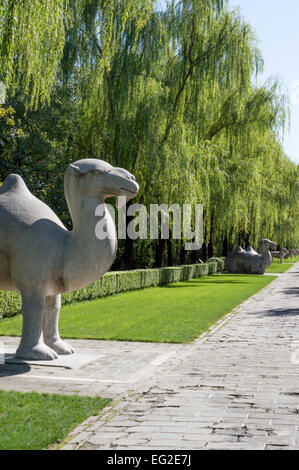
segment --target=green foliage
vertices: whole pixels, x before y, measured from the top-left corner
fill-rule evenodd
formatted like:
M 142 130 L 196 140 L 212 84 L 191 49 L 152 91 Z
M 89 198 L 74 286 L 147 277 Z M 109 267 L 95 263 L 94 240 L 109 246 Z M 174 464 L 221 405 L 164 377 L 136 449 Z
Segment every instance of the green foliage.
M 84 397 L 65 395 L 29 393 L 11 392 L 0 391 L 0 450 L 41 450 L 63 438 L 78 425 L 90 416 L 95 415 L 111 401 L 108 399 L 103 399 L 99 397 Z
M 100 158 L 133 172 L 140 185 L 140 192 L 135 202 L 166 204 L 202 203 L 204 207 L 204 241 L 210 252 L 182 254 L 182 241 L 174 240 L 164 248 L 158 265 L 155 254 L 161 248 L 157 242 L 137 240 L 130 246 L 121 240 L 114 269 L 186 264 L 193 264 L 199 257 L 219 256 L 233 249 L 235 245 L 250 242 L 256 249 L 260 239 L 266 237 L 289 249 L 299 247 L 299 181 L 298 166 L 284 154 L 281 139 L 288 120 L 288 102 L 278 81 L 272 79 L 258 86 L 255 79 L 263 68 L 263 61 L 254 32 L 238 11 L 228 9 L 225 2 L 214 0 L 168 0 L 165 8 L 159 12 L 155 0 L 75 0 L 67 3 L 60 0 L 18 2 L 0 0 L 0 78 L 8 83 L 7 104 L 0 108 L 0 182 L 11 172 L 19 173 L 25 180 L 30 190 L 55 210 L 67 227 L 72 228 L 63 193 L 63 174 L 69 162 L 84 158 Z M 42 101 L 45 106 L 33 110 Z M 37 38 L 41 38 L 41 46 L 37 46 Z M 9 40 L 12 29 L 14 41 Z
M 69 303 L 95 299 L 122 292 L 130 291 L 155 286 L 163 285 L 175 282 L 184 281 L 189 279 L 216 273 L 217 271 L 217 263 L 210 262 L 206 264 L 201 264 L 158 269 L 150 269 L 126 271 L 114 272 L 108 272 L 102 278 L 83 289 L 62 294 L 62 303 Z M 21 309 L 21 299 L 19 293 L 7 291 L 0 291 L 0 316 L 4 318 L 14 316 L 20 313 Z
M 205 208 L 205 241 L 212 243 L 220 255 L 223 241 L 226 237 L 230 248 L 248 234 L 253 245 L 266 235 L 285 245 L 296 246 L 299 242 L 299 232 L 296 224 L 298 211 L 298 176 L 297 165 L 290 162 L 283 152 L 280 138 L 287 120 L 287 102 L 277 81 L 269 81 L 258 88 L 251 79 L 262 70 L 263 62 L 253 31 L 236 11 L 229 11 L 219 2 L 203 0 L 168 1 L 168 7 L 163 12 L 151 11 L 136 35 L 136 18 L 132 16 L 125 25 L 116 18 L 108 66 L 103 65 L 97 47 L 86 48 L 88 57 L 78 76 L 78 68 L 72 67 L 66 54 L 63 61 L 66 81 L 79 83 L 78 101 L 82 118 L 73 141 L 75 149 L 87 142 L 86 156 L 96 156 L 133 171 L 141 185 L 139 200 L 144 203 L 203 203 Z M 102 39 L 94 33 L 101 26 L 94 10 L 92 15 L 83 16 L 87 29 L 95 31 L 88 36 L 91 45 Z M 73 49 L 78 40 L 67 38 L 67 51 L 72 50 L 72 57 L 81 62 L 80 49 Z M 142 246 L 140 241 L 135 243 L 136 251 Z M 143 265 L 151 266 L 146 258 Z
M 16 292 L 8 291 L 0 291 L 0 317 L 9 317 L 14 316 L 20 313 L 21 312 L 22 302 L 20 294 Z
M 63 52 L 65 37 L 65 27 L 68 17 L 68 1 L 62 0 L 0 0 L 0 77 L 7 86 L 9 91 L 13 93 L 20 87 L 29 104 L 35 107 L 49 99 L 52 86 L 57 76 L 57 71 Z
M 34 110 L 26 109 L 24 103 L 20 97 L 11 99 L 14 126 L 8 125 L 1 117 L 1 107 L 0 111 L 0 169 L 0 182 L 4 180 L 9 173 L 16 173 L 22 176 L 30 190 L 37 197 L 46 203 L 57 212 L 64 223 L 70 228 L 70 219 L 64 195 L 63 178 L 67 165 L 77 157 L 70 148 L 71 133 L 78 119 L 75 109 L 69 103 L 71 93 L 67 86 L 63 89 L 58 85 L 52 95 L 52 105 Z M 9 108 L 3 108 L 7 114 Z M 77 149 L 79 158 L 81 149 Z
M 216 257 L 212 257 L 214 258 L 209 258 L 208 261 L 209 263 L 214 262 L 218 263 L 217 264 L 217 271 L 220 272 L 224 271 L 224 259 L 222 258 Z

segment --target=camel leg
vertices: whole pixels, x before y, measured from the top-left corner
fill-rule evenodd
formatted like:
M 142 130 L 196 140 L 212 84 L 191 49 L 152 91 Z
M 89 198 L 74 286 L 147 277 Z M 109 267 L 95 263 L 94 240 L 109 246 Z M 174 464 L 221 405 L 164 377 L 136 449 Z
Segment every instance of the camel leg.
M 21 341 L 16 353 L 16 357 L 25 359 L 36 360 L 52 360 L 58 357 L 56 353 L 43 343 L 43 322 L 45 311 L 45 298 L 41 293 L 27 294 L 21 292 L 22 298 L 22 306 L 23 324 Z
M 44 340 L 45 344 L 55 351 L 59 355 L 68 355 L 74 353 L 74 351 L 72 347 L 61 339 L 59 334 L 58 325 L 59 316 L 61 305 L 61 294 L 56 296 L 50 296 L 46 298 L 46 306 L 43 326 Z

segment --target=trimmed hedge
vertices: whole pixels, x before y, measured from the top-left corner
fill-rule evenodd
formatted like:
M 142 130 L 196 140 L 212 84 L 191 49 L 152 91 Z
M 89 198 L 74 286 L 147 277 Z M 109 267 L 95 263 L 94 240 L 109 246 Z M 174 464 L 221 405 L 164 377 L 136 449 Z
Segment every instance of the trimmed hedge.
M 64 293 L 62 296 L 62 304 L 94 299 L 118 293 L 123 292 L 146 288 L 152 286 L 157 286 L 186 280 L 216 273 L 219 269 L 219 264 L 215 261 L 209 261 L 208 263 L 156 269 L 144 269 L 128 271 L 112 272 L 106 273 L 102 278 L 86 287 L 76 291 Z M 18 292 L 6 291 L 0 291 L 0 315 L 2 318 L 15 316 L 21 312 L 21 298 Z
M 220 272 L 224 271 L 225 259 L 225 257 L 213 257 L 209 259 L 208 262 L 216 262 L 218 267 L 218 272 Z

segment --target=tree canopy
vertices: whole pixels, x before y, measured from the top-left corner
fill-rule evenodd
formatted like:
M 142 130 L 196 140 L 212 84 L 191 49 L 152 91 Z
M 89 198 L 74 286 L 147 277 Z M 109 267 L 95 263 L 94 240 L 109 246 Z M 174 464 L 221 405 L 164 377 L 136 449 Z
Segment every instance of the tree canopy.
M 141 267 L 193 261 L 197 258 L 225 254 L 237 244 L 257 244 L 262 237 L 271 238 L 279 244 L 291 248 L 299 246 L 298 209 L 298 166 L 284 154 L 281 138 L 288 123 L 288 103 L 279 83 L 271 78 L 261 86 L 256 80 L 263 68 L 263 59 L 253 29 L 236 10 L 227 9 L 226 2 L 214 0 L 169 0 L 164 10 L 159 10 L 155 0 L 75 0 L 71 2 L 59 0 L 0 1 L 0 79 L 8 85 L 7 104 L 0 109 L 0 182 L 11 170 L 24 176 L 31 190 L 51 205 L 69 225 L 69 217 L 62 194 L 62 175 L 68 163 L 79 158 L 100 158 L 134 173 L 141 186 L 138 201 L 148 205 L 152 203 L 202 203 L 204 207 L 204 247 L 200 253 L 184 253 L 182 241 L 142 240 L 121 243 L 116 266 Z

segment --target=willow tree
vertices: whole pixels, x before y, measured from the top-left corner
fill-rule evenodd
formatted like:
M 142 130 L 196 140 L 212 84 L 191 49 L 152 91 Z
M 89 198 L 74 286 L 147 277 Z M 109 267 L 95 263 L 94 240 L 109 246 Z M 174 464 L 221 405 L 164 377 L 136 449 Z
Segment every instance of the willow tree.
M 116 43 L 120 43 L 124 28 L 134 17 L 134 30 L 132 34 L 133 48 L 139 31 L 144 27 L 152 1 L 114 0 L 75 0 L 71 2 L 59 0 L 23 1 L 14 2 L 0 0 L 0 77 L 7 85 L 8 102 L 16 107 L 16 118 L 22 122 L 25 137 L 16 140 L 14 133 L 0 132 L 1 145 L 0 155 L 3 165 L 1 176 L 16 171 L 29 179 L 29 186 L 33 187 L 38 173 L 42 174 L 43 188 L 38 196 L 48 197 L 48 184 L 44 185 L 50 170 L 62 172 L 71 158 L 81 157 L 84 150 L 86 156 L 102 157 L 98 144 L 93 153 L 88 141 L 97 142 L 102 120 L 97 111 L 97 106 L 101 105 L 100 97 L 104 74 L 109 73 L 116 49 Z M 90 129 L 94 122 L 93 134 L 90 140 Z M 61 211 L 61 205 L 56 200 L 57 209 Z M 24 117 L 24 102 L 27 109 Z
M 217 204 L 213 187 L 224 188 L 223 173 L 216 155 L 212 155 L 205 142 L 211 140 L 224 128 L 228 127 L 233 119 L 235 125 L 238 114 L 240 121 L 246 97 L 251 87 L 252 74 L 258 72 L 262 64 L 261 56 L 255 45 L 254 36 L 249 26 L 241 20 L 237 14 L 227 12 L 211 2 L 200 1 L 172 2 L 163 18 L 169 35 L 169 50 L 163 85 L 166 89 L 164 110 L 168 112 L 160 122 L 157 143 L 149 148 L 155 157 L 147 158 L 148 164 L 147 172 L 142 173 L 147 177 L 144 194 L 152 196 L 156 180 L 163 187 L 163 179 L 166 171 L 170 175 L 168 189 L 170 194 L 178 200 L 183 198 L 189 202 L 203 202 L 205 206 L 206 238 L 211 234 L 214 216 L 211 201 L 213 195 L 213 205 Z M 226 111 L 234 111 L 226 105 L 230 102 L 238 104 L 239 108 L 234 110 L 237 117 L 223 112 L 226 106 Z M 207 159 L 202 155 L 204 150 L 211 158 Z
M 83 155 L 104 158 L 116 165 L 122 165 L 134 172 L 141 183 L 140 200 L 146 203 L 203 202 L 205 206 L 206 241 L 211 243 L 214 234 L 219 238 L 230 232 L 238 233 L 246 230 L 252 213 L 258 214 L 259 209 L 254 209 L 253 186 L 262 183 L 253 161 L 257 153 L 249 150 L 249 142 L 260 139 L 283 122 L 283 104 L 275 94 L 275 85 L 257 89 L 252 86 L 252 77 L 262 69 L 262 59 L 250 26 L 235 12 L 226 11 L 222 2 L 206 0 L 169 1 L 165 11 L 159 12 L 154 9 L 154 2 L 147 2 L 148 8 L 143 9 L 144 2 L 134 2 L 135 8 L 128 17 L 125 13 L 130 2 L 110 2 L 111 10 L 107 9 L 108 2 L 91 2 L 78 8 L 75 25 L 68 33 L 63 63 L 64 79 L 78 85 L 78 99 L 81 119 L 76 134 L 72 139 L 74 148 L 85 149 Z M 129 242 L 126 250 L 131 259 L 132 247 Z M 254 219 L 259 224 L 257 215 Z
M 19 89 L 27 98 L 32 107 L 49 100 L 52 87 L 56 79 L 57 71 L 63 52 L 65 37 L 65 25 L 69 18 L 68 1 L 64 0 L 0 0 L 0 78 L 6 85 L 10 94 Z
M 285 101 L 275 81 L 258 88 L 252 79 L 262 68 L 262 59 L 252 30 L 237 12 L 228 11 L 221 0 L 169 0 L 164 11 L 158 11 L 154 0 L 76 0 L 60 4 L 60 23 L 53 21 L 53 29 L 46 30 L 44 45 L 55 46 L 55 54 L 49 59 L 52 65 L 48 72 L 40 69 L 46 47 L 42 46 L 36 58 L 30 53 L 26 62 L 25 48 L 33 52 L 35 40 L 28 44 L 28 39 L 20 37 L 11 53 L 1 53 L 7 63 L 11 63 L 13 80 L 22 101 L 27 93 L 33 105 L 48 98 L 47 91 L 54 82 L 51 105 L 42 110 L 28 110 L 22 121 L 25 134 L 11 152 L 15 159 L 16 148 L 23 151 L 22 164 L 27 176 L 43 167 L 45 175 L 61 172 L 71 159 L 94 157 L 103 159 L 133 171 L 141 185 L 139 201 L 146 203 L 203 203 L 205 210 L 205 241 L 211 251 L 221 252 L 223 243 L 230 246 L 245 239 L 255 244 L 261 236 L 277 237 L 278 242 L 295 244 L 299 237 L 296 219 L 298 208 L 292 201 L 297 198 L 298 184 L 297 166 L 289 162 L 282 149 L 279 135 L 285 120 Z M 184 261 L 181 241 L 165 242 L 138 241 L 135 245 L 134 266 L 162 264 L 167 250 L 169 263 Z M 47 9 L 40 23 L 34 24 L 30 13 L 14 23 L 20 26 L 27 22 L 33 38 L 37 38 L 49 20 Z M 3 2 L 6 14 L 1 24 L 1 44 L 9 44 L 3 32 L 9 30 L 8 11 L 12 11 L 13 2 Z M 132 260 L 132 240 L 119 245 L 125 261 Z M 59 41 L 50 45 L 49 35 L 58 31 L 58 23 L 61 30 Z M 0 152 L 10 155 L 8 145 L 0 146 Z M 64 212 L 59 203 L 60 195 L 53 201 L 58 210 Z M 39 8 L 54 2 L 38 2 Z M 282 226 L 288 219 L 289 227 L 285 232 Z M 32 74 L 35 59 L 38 74 Z M 37 3 L 25 2 L 31 9 Z M 63 44 L 63 56 L 57 68 Z M 38 133 L 38 145 L 33 135 Z M 20 117 L 19 106 L 15 120 Z M 53 12 L 58 20 L 58 9 Z
M 278 147 L 276 141 L 285 121 L 285 99 L 278 89 L 278 85 L 275 81 L 260 88 L 249 88 L 238 100 L 232 99 L 234 93 L 227 99 L 226 94 L 222 95 L 217 99 L 218 115 L 213 115 L 212 124 L 206 130 L 210 143 L 219 142 L 220 154 L 220 167 L 224 176 L 224 185 L 214 185 L 211 192 L 210 217 L 213 223 L 209 231 L 209 239 L 212 244 L 213 232 L 217 234 L 218 240 L 221 236 L 225 244 L 236 242 L 235 236 L 245 238 L 248 244 L 250 237 L 253 243 L 259 234 L 260 214 L 262 207 L 261 185 L 266 176 L 267 162 L 271 157 L 270 145 Z M 226 153 L 221 157 L 223 151 Z
M 108 66 L 113 55 L 113 41 L 115 21 L 119 21 L 122 30 L 132 17 L 136 17 L 136 29 L 137 33 L 144 25 L 153 0 L 97 0 L 0 0 L 0 78 L 6 85 L 10 94 L 18 90 L 28 98 L 29 105 L 35 107 L 49 101 L 52 90 L 57 78 L 57 73 L 65 48 L 66 33 L 69 39 L 66 48 L 72 43 L 77 54 L 71 54 L 69 65 L 72 59 L 78 61 L 78 56 L 82 59 L 81 66 L 91 57 L 90 51 L 96 50 L 102 65 Z M 93 59 L 87 65 L 92 66 Z

